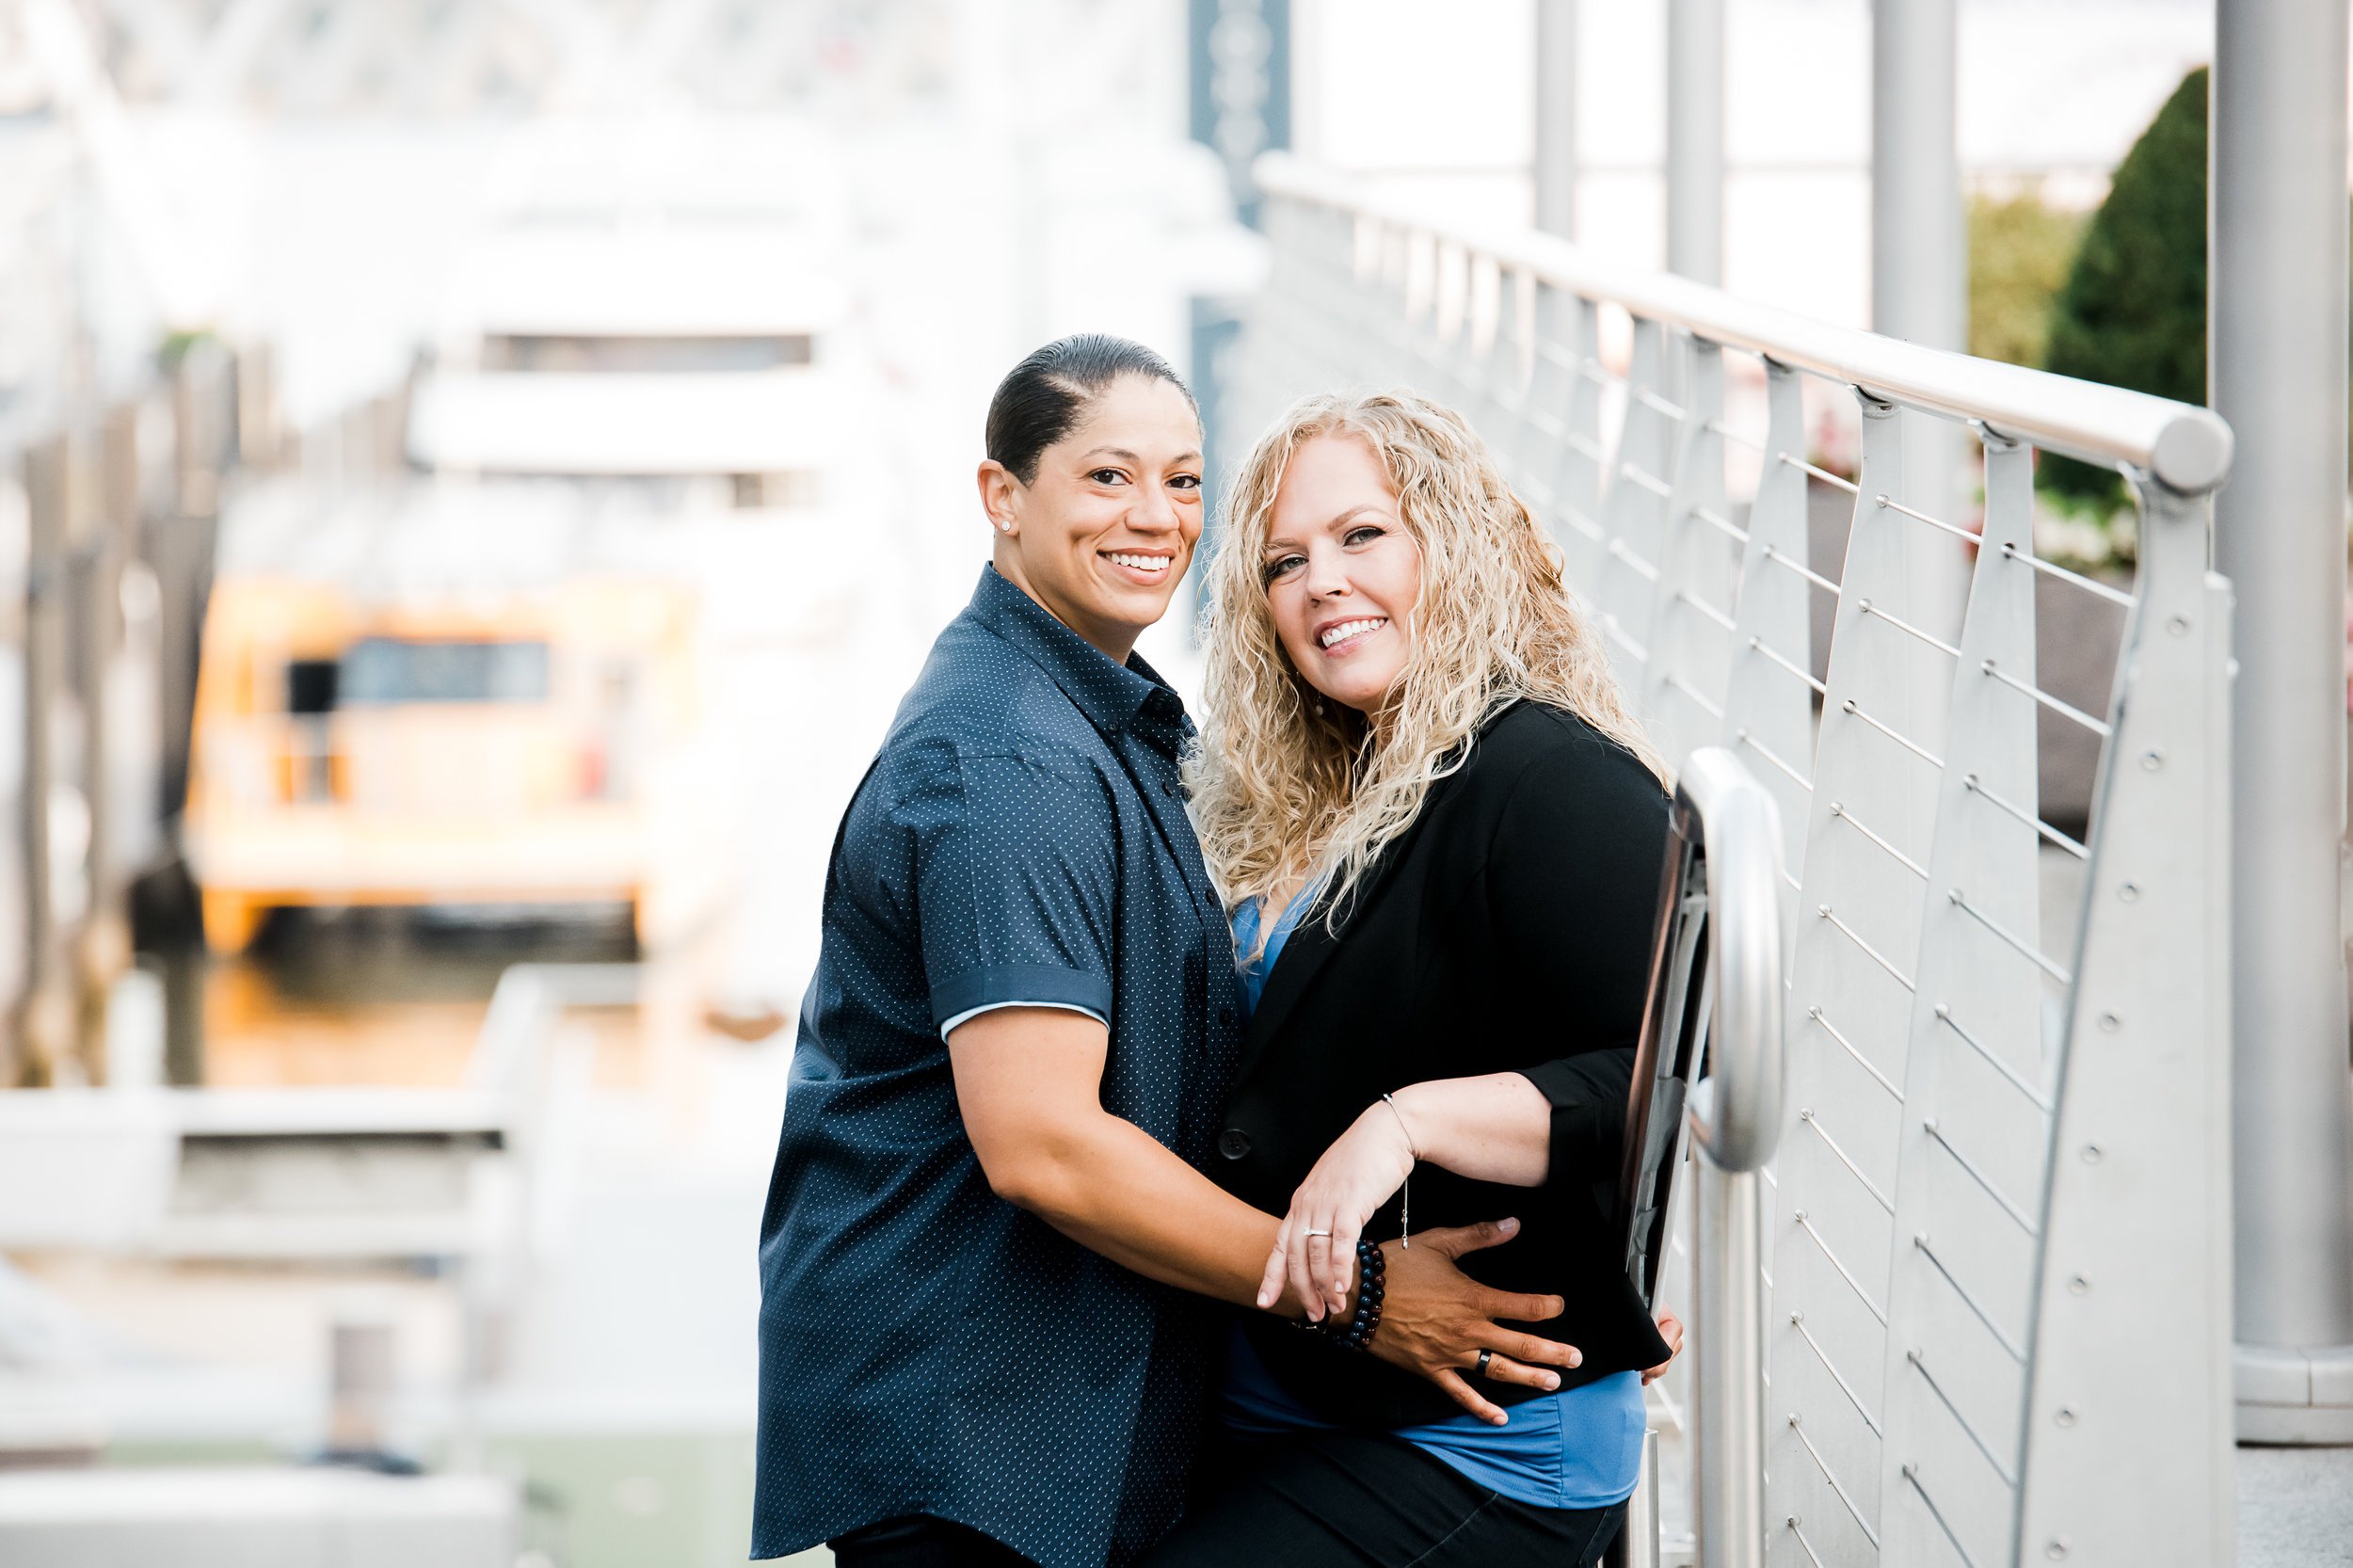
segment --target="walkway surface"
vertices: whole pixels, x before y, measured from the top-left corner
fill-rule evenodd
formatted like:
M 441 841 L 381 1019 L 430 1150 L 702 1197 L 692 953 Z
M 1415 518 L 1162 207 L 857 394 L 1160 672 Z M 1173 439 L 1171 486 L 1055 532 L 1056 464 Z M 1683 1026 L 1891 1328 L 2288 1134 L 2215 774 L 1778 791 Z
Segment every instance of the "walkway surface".
M 2238 1568 L 2353 1568 L 2353 1448 L 2242 1448 L 2238 1452 Z

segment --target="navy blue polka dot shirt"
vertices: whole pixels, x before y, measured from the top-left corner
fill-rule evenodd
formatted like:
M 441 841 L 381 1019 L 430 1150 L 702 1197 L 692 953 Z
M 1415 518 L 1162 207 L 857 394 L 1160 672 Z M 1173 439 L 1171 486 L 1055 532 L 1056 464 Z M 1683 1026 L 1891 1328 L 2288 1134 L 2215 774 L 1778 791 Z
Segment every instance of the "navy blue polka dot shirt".
M 1048 1568 L 1090 1568 L 1130 1560 L 1173 1522 L 1180 1507 L 1223 1321 L 1213 1305 L 1126 1272 L 993 1194 L 965 1132 L 953 1089 L 944 1027 L 982 1009 L 1015 1003 L 1079 1008 L 1109 1024 L 1101 1102 L 1199 1167 L 1207 1160 L 1241 1041 L 1230 932 L 1183 808 L 1177 760 L 1193 731 L 1177 695 L 1140 659 L 1114 664 L 989 568 L 970 602 L 940 635 L 840 827 L 824 894 L 822 955 L 808 989 L 761 1235 L 760 1381 L 753 1557 L 780 1556 L 882 1519 L 920 1512 L 975 1527 Z

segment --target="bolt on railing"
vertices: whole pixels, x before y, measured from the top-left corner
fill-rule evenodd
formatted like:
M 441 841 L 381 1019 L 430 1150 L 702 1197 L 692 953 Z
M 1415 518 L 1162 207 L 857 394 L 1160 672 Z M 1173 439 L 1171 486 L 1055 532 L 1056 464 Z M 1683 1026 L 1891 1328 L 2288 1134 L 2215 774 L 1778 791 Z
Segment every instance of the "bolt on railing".
M 1259 166 L 1273 264 L 1234 398 L 1240 439 L 1298 394 L 1403 384 L 1460 408 L 1542 520 L 1655 742 L 1680 770 L 1705 746 L 1729 750 L 1780 808 L 1788 1101 L 1774 1163 L 1762 1173 L 1769 1347 L 1764 1556 L 1773 1564 L 2223 1561 L 2231 1550 L 2227 1067 L 2228 585 L 2210 572 L 2210 494 L 2229 468 L 2231 432 L 2207 410 L 1832 327 L 1667 276 L 1608 265 L 1553 236 L 1437 220 L 1279 155 Z M 2137 570 L 2129 588 L 2036 556 L 2033 462 L 2038 448 L 2120 469 L 2137 501 Z M 1906 486 L 1900 426 L 1926 416 L 1966 423 L 1982 453 L 1982 506 Z M 2122 612 L 2116 679 L 2106 693 L 2042 674 L 2057 630 Z M 2088 810 L 2043 792 L 2066 730 L 2100 747 Z M 1861 434 L 1851 478 L 1813 447 L 1814 414 L 1845 401 Z M 1845 513 L 1842 556 L 1817 543 L 1817 521 Z

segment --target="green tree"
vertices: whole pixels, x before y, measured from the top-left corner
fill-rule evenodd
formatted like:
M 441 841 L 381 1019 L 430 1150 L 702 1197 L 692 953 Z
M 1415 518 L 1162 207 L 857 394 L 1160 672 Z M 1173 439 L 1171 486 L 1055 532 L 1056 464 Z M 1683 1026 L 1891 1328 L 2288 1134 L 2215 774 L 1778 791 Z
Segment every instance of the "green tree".
M 1968 213 L 1969 279 L 1969 353 L 2038 369 L 2043 364 L 2055 297 L 2067 280 L 2085 228 L 2085 215 L 2053 209 L 2031 190 L 2006 200 L 1972 197 Z
M 2045 365 L 2053 371 L 2200 405 L 2206 401 L 2206 243 L 2208 71 L 2201 67 L 2186 77 L 2118 168 L 2108 197 L 2091 220 L 2069 277 L 2054 306 Z M 2055 490 L 2096 501 L 2120 495 L 2118 476 L 2103 469 L 2051 456 L 2041 466 L 2042 482 Z

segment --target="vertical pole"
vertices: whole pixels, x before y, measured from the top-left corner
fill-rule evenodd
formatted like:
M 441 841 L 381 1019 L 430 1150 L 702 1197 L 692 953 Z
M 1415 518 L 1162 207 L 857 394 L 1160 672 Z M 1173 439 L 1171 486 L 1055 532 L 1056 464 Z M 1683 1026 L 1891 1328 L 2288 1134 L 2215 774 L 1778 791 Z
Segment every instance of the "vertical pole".
M 1577 149 L 1576 144 L 1577 0 L 1537 0 L 1536 24 L 1535 142 L 1533 164 L 1535 224 L 1539 230 L 1573 239 L 1576 232 Z
M 1938 349 L 1961 349 L 1966 336 L 1965 241 L 1956 136 L 1957 0 L 1874 0 L 1871 159 L 1872 330 Z M 1951 427 L 1919 415 L 1906 415 L 1905 465 L 1914 504 L 1942 518 L 1954 502 L 1957 435 Z
M 1626 1498 L 1625 1517 L 1619 1533 L 1607 1548 L 1603 1560 L 1606 1568 L 1660 1568 L 1661 1550 L 1658 1480 L 1658 1434 L 1656 1429 L 1645 1429 L 1635 1491 Z
M 1723 39 L 1723 0 L 1670 0 L 1667 21 L 1667 265 L 1672 272 L 1714 286 L 1721 283 L 1723 240 L 1725 56 Z
M 1704 1151 L 1694 1166 L 1699 1194 L 1695 1303 L 1699 1349 L 1693 1448 L 1700 1468 L 1697 1532 L 1701 1568 L 1764 1568 L 1764 1320 L 1759 1250 L 1761 1181 L 1755 1170 L 1725 1171 Z
M 24 645 L 23 769 L 20 807 L 25 917 L 24 981 L 17 1022 L 16 1078 L 26 1085 L 50 1085 L 71 1039 L 71 1012 L 60 997 L 59 958 L 51 851 L 50 792 L 53 776 L 53 716 L 62 664 L 64 542 L 72 496 L 72 450 L 67 437 L 57 436 L 33 445 L 24 457 L 28 526 Z
M 114 814 L 109 683 L 121 636 L 120 590 L 122 571 L 137 524 L 139 473 L 136 405 L 112 409 L 101 428 L 98 505 L 84 550 L 75 614 L 76 669 L 81 690 L 83 756 L 81 771 L 90 824 L 85 856 L 87 904 L 75 952 L 81 1054 L 91 1081 L 104 1081 L 107 1001 L 114 983 L 130 960 L 130 940 L 117 875 L 120 832 Z
M 2344 667 L 2347 395 L 2347 8 L 2345 0 L 2220 0 L 2212 93 L 2210 264 L 2211 401 L 2237 434 L 2236 459 L 2216 508 L 2216 564 L 2236 585 L 2232 904 L 2236 1299 L 2241 1435 L 2277 1441 L 2353 1440 L 2353 1113 L 2348 1104 L 2348 1024 L 2339 856 L 2345 830 Z
M 1252 163 L 1263 152 L 1289 148 L 1293 136 L 1294 76 L 1304 74 L 1295 65 L 1292 0 L 1188 0 L 1188 135 L 1217 152 L 1239 219 L 1253 228 L 1261 227 L 1262 199 L 1253 177 Z M 1243 309 L 1241 300 L 1195 296 L 1191 302 L 1191 375 L 1204 430 L 1208 531 L 1196 558 L 1206 564 L 1218 544 L 1223 484 L 1239 453 L 1232 440 L 1229 393 L 1239 380 Z M 1201 567 L 1195 567 L 1179 592 L 1184 600 L 1180 613 L 1188 637 L 1197 634 Z

